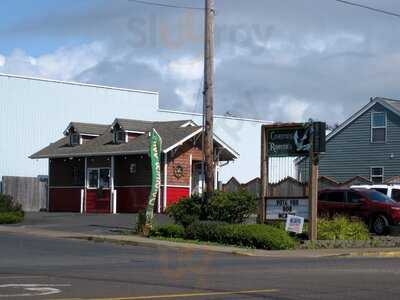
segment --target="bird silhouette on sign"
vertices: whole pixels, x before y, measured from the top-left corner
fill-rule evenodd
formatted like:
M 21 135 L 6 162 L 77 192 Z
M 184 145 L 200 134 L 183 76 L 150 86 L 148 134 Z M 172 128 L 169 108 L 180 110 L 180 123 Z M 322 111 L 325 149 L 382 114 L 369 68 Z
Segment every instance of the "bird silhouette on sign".
M 298 130 L 295 131 L 294 136 L 294 140 L 296 147 L 296 151 L 298 152 L 309 151 L 311 147 L 310 143 L 308 142 L 307 144 L 306 142 L 310 135 L 310 128 L 307 128 L 304 132 L 303 136 L 298 136 L 300 135 Z

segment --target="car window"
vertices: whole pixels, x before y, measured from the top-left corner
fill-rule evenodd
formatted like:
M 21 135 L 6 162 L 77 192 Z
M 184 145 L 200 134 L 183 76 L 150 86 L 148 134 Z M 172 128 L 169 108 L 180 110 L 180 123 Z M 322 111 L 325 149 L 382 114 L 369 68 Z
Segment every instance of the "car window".
M 359 194 L 355 192 L 351 191 L 349 191 L 348 194 L 347 202 L 350 203 L 360 203 L 362 198 L 363 197 Z
M 374 190 L 382 193 L 386 195 L 387 195 L 387 188 L 374 188 Z
M 327 201 L 332 202 L 343 202 L 345 201 L 344 197 L 345 195 L 343 191 L 332 191 L 328 194 Z
M 392 193 L 391 197 L 394 201 L 399 202 L 400 202 L 400 189 L 392 189 Z
M 393 203 L 394 201 L 390 198 L 384 194 L 380 192 L 378 192 L 374 190 L 367 190 L 363 192 L 368 196 L 368 198 L 371 200 L 375 202 L 386 203 Z
M 327 201 L 328 196 L 328 192 L 321 192 L 319 195 L 318 199 L 320 200 L 318 201 Z

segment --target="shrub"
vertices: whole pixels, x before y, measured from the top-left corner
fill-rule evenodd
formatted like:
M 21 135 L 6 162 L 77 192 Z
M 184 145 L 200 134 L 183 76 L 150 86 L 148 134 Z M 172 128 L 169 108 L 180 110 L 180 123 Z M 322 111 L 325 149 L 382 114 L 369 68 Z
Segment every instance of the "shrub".
M 319 240 L 370 240 L 369 232 L 367 226 L 363 222 L 359 221 L 351 221 L 345 217 L 336 217 L 332 219 L 322 218 L 318 219 L 318 229 L 317 231 Z
M 216 192 L 210 197 L 202 212 L 202 199 L 201 195 L 194 195 L 191 197 L 180 200 L 179 202 L 170 206 L 167 210 L 167 215 L 173 218 L 176 223 L 186 227 L 195 222 L 201 220 L 206 220 L 230 223 L 242 223 L 248 218 L 250 214 L 254 212 L 256 208 L 256 200 L 253 195 L 245 191 L 241 191 L 237 192 Z
M 151 229 L 150 234 L 150 236 L 155 236 L 173 238 L 184 238 L 185 234 L 185 230 L 183 226 L 181 225 L 171 224 L 167 224 L 169 225 L 164 225 L 158 226 L 153 229 Z
M 295 241 L 285 231 L 268 225 L 260 224 L 230 224 L 206 221 L 207 222 L 195 222 L 188 227 L 186 231 L 186 237 L 189 238 L 204 241 L 215 242 L 239 246 L 272 250 L 293 249 L 295 245 Z
M 22 208 L 21 204 L 15 202 L 12 197 L 8 195 L 0 194 L 0 212 L 22 212 Z
M 174 219 L 175 223 L 186 227 L 190 224 L 196 221 L 200 220 L 201 210 L 202 199 L 200 195 L 194 195 L 190 197 L 180 200 L 178 203 L 174 204 L 167 208 L 166 214 Z
M 209 200 L 207 207 L 207 211 L 208 219 L 214 221 L 225 222 L 233 224 L 242 223 L 256 210 L 257 203 L 255 197 L 250 193 L 246 191 L 242 190 L 237 192 L 223 192 L 219 191 L 215 192 Z
M 11 212 L 0 212 L 0 224 L 12 224 L 21 222 L 24 218 L 24 212 L 22 211 L 15 211 Z

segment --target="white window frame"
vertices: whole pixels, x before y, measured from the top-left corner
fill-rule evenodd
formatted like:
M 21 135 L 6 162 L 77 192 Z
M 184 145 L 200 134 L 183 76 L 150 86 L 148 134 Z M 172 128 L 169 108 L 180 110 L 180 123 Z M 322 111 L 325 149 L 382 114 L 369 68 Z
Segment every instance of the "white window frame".
M 376 144 L 382 143 L 386 143 L 387 141 L 387 113 L 385 112 L 372 112 L 371 115 L 371 131 L 370 142 Z M 374 141 L 373 136 L 374 129 L 385 129 L 385 140 L 382 142 L 378 141 Z M 385 125 L 383 126 L 374 126 L 373 122 L 374 120 L 374 115 L 377 114 L 384 114 L 385 120 Z
M 382 182 L 381 183 L 385 182 L 384 181 L 384 167 L 380 166 L 372 166 L 374 167 L 370 167 L 370 181 L 374 184 L 378 184 L 373 181 L 373 178 L 382 178 Z M 372 170 L 375 169 L 382 169 L 382 175 L 373 175 Z
M 99 168 L 87 168 L 87 185 L 87 189 L 91 189 L 91 190 L 95 189 L 99 189 L 100 187 L 100 170 L 105 169 L 109 170 L 110 178 L 110 183 L 108 188 L 104 188 L 102 189 L 107 190 L 111 189 L 111 168 L 107 167 L 101 167 Z M 90 181 L 89 174 L 91 170 L 97 170 L 98 176 L 97 183 L 97 187 L 90 187 L 89 185 Z
M 117 144 L 122 143 L 126 143 L 128 140 L 128 135 L 126 131 L 122 130 L 118 130 L 114 132 L 114 142 Z M 120 132 L 123 132 L 125 136 L 124 139 L 119 139 L 118 136 Z
M 71 133 L 69 139 L 70 137 L 70 145 L 73 146 L 80 145 L 82 140 L 81 137 L 79 133 Z M 73 137 L 76 136 L 78 137 L 78 139 L 77 143 L 73 143 Z

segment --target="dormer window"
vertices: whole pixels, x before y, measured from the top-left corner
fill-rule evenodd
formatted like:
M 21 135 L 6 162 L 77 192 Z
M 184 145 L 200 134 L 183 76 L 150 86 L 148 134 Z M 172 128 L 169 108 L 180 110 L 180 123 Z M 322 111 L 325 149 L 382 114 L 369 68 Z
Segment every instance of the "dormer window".
M 70 136 L 70 144 L 71 146 L 75 146 L 80 144 L 80 135 L 77 133 L 71 133 Z
M 124 143 L 126 142 L 126 138 L 127 136 L 125 132 L 121 130 L 117 130 L 114 134 L 114 139 L 115 143 Z

